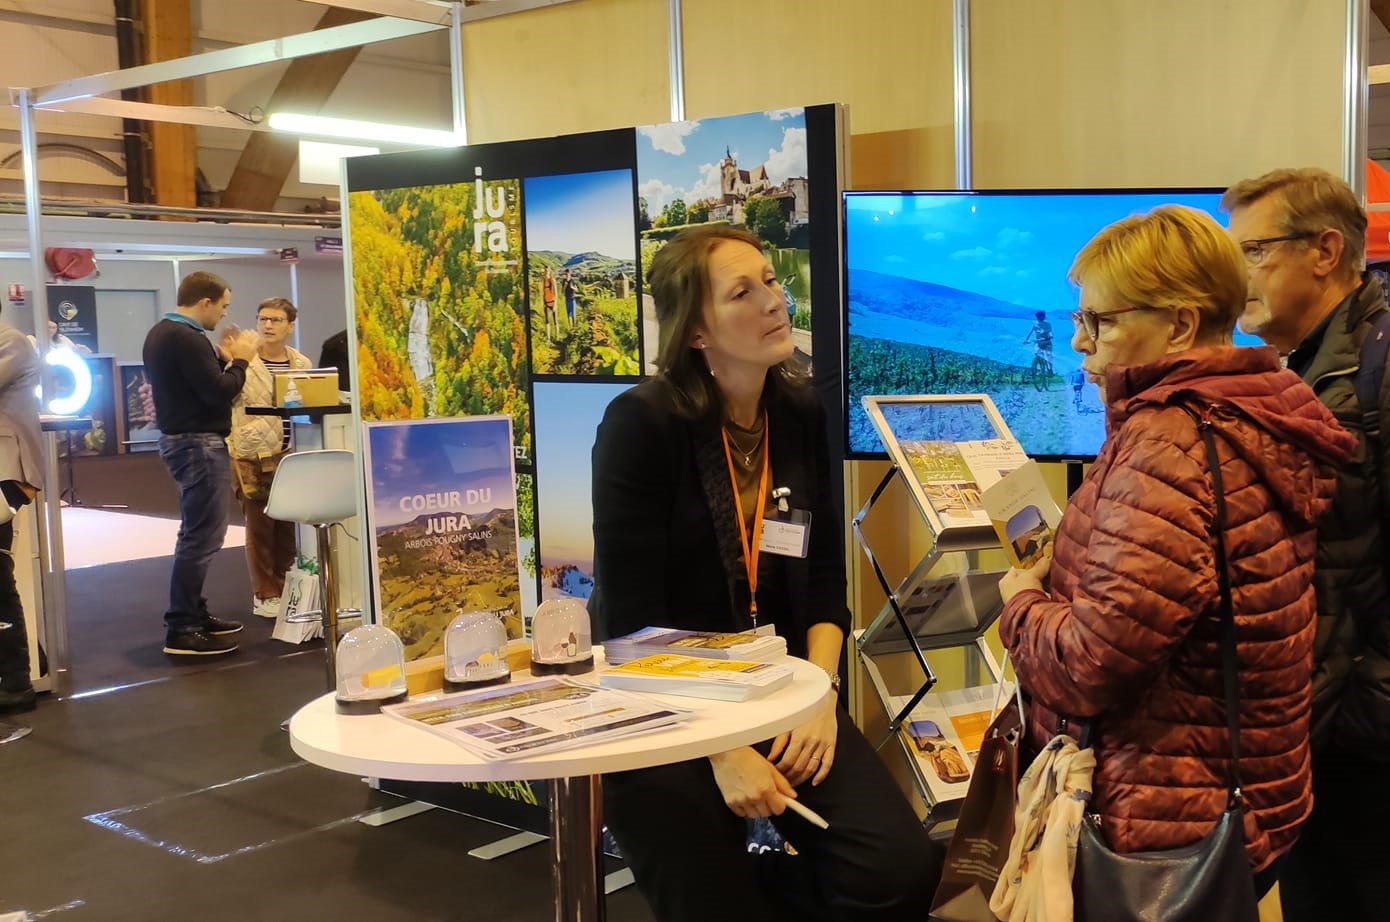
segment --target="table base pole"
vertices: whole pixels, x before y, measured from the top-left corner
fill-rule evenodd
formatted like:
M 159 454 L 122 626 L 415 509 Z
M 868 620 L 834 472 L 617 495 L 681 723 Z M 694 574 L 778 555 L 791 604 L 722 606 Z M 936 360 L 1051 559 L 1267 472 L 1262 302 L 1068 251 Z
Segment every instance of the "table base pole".
M 602 863 L 601 842 L 602 819 L 601 784 L 598 776 L 580 776 L 568 778 L 550 779 L 549 784 L 551 849 L 556 922 L 604 922 L 606 914 L 601 878 Z

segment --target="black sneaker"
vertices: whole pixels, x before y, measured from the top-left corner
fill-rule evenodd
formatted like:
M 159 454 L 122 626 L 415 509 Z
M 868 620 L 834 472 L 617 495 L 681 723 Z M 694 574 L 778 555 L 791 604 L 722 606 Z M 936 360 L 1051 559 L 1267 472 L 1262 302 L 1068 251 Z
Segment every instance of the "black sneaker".
M 197 630 L 171 632 L 167 634 L 163 652 L 172 655 L 217 655 L 230 653 L 239 649 L 235 641 L 212 635 L 205 630 Z
M 31 684 L 23 688 L 13 689 L 0 687 L 0 714 L 33 711 L 36 706 L 36 693 Z
M 207 614 L 204 619 L 202 630 L 209 634 L 216 636 L 223 636 L 237 633 L 243 630 L 242 623 L 234 621 L 221 619 Z

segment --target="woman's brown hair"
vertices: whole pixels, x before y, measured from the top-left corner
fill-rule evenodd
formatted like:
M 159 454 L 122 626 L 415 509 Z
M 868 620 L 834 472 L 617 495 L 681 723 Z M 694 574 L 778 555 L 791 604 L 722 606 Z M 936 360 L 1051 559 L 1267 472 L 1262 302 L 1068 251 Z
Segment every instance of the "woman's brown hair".
M 721 244 L 728 241 L 745 243 L 761 251 L 765 248 L 759 238 L 744 229 L 721 223 L 711 223 L 686 229 L 674 236 L 654 257 L 648 280 L 659 328 L 657 361 L 658 377 L 669 387 L 679 413 L 690 418 L 722 415 L 723 399 L 713 381 L 704 357 L 690 344 L 697 326 L 703 322 L 705 308 L 711 299 L 709 280 L 709 256 Z M 806 377 L 793 357 L 768 370 L 764 401 L 781 386 L 801 386 Z

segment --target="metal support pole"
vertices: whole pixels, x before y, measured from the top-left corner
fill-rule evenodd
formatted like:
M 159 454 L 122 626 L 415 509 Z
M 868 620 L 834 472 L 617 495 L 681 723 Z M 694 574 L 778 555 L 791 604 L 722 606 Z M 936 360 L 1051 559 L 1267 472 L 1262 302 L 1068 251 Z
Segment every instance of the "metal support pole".
M 337 686 L 336 661 L 336 649 L 338 638 L 338 589 L 336 569 L 331 548 L 329 532 L 330 525 L 314 525 L 318 556 L 321 620 L 324 637 L 328 685 L 329 690 L 335 690 Z
M 301 306 L 299 296 L 297 262 L 291 262 L 289 266 L 290 282 L 290 301 L 298 310 Z M 300 329 L 295 323 L 293 345 L 296 350 L 301 351 Z M 259 330 L 259 319 L 255 328 Z
M 1368 109 L 1368 85 L 1367 72 L 1369 29 L 1369 0 L 1347 0 L 1347 24 L 1344 75 L 1344 107 L 1343 130 L 1344 177 L 1360 201 L 1365 201 L 1365 160 L 1367 155 Z
M 606 909 L 599 877 L 602 868 L 601 839 L 602 816 L 600 780 L 598 776 L 581 776 L 549 780 L 550 832 L 556 922 L 605 922 Z
M 56 440 L 50 436 L 45 441 L 44 475 L 46 488 L 39 495 L 41 502 L 34 508 L 39 520 L 42 587 L 42 638 L 54 690 L 60 690 L 68 665 L 68 643 L 66 618 L 65 573 L 62 534 L 60 487 Z M 40 380 L 45 403 L 55 392 L 52 371 L 46 360 L 50 343 L 47 324 L 49 314 L 46 286 L 47 274 L 43 259 L 42 217 L 37 139 L 31 93 L 26 89 L 18 89 L 14 97 L 20 114 L 21 143 L 31 268 L 32 314 L 40 357 Z
M 670 76 L 671 120 L 676 122 L 685 121 L 685 95 L 683 69 L 682 0 L 669 0 L 669 56 Z
M 967 190 L 973 188 L 972 154 L 972 131 L 970 93 L 971 82 L 970 63 L 970 0 L 953 0 L 953 51 L 956 189 Z
M 460 145 L 467 145 L 467 130 L 464 67 L 462 48 L 462 21 L 463 3 L 455 1 L 452 6 L 449 34 L 453 121 L 453 129 Z

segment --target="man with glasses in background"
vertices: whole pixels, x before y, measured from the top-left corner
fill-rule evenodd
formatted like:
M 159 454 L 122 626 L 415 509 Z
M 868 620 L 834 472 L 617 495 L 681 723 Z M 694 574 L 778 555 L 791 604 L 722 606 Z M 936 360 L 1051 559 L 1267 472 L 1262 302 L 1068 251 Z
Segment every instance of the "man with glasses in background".
M 1390 459 L 1385 434 L 1374 436 L 1375 420 L 1390 419 L 1390 394 L 1384 380 L 1376 381 L 1374 406 L 1364 406 L 1357 393 L 1363 341 L 1376 318 L 1388 310 L 1380 284 L 1362 274 L 1367 218 L 1354 193 L 1343 181 L 1321 169 L 1282 169 L 1234 185 L 1222 196 L 1221 207 L 1230 213 L 1230 230 L 1246 257 L 1250 285 L 1240 328 L 1274 346 L 1362 446 L 1357 458 L 1339 473 L 1333 508 L 1319 524 L 1315 584 L 1318 599 L 1313 696 L 1312 749 L 1314 809 L 1280 879 L 1285 920 L 1380 918 L 1386 910 L 1378 876 L 1390 863 L 1390 608 Z
M 253 591 L 251 604 L 253 615 L 276 619 L 287 573 L 294 563 L 296 554 L 295 526 L 292 522 L 271 520 L 265 512 L 272 480 L 278 464 L 290 447 L 290 422 L 277 417 L 247 414 L 247 407 L 274 407 L 274 374 L 310 368 L 309 358 L 289 345 L 299 311 L 289 300 L 275 296 L 259 303 L 257 315 L 258 349 L 247 368 L 245 384 L 232 406 L 232 428 L 228 443 L 232 456 L 233 487 L 245 516 L 245 547 Z

